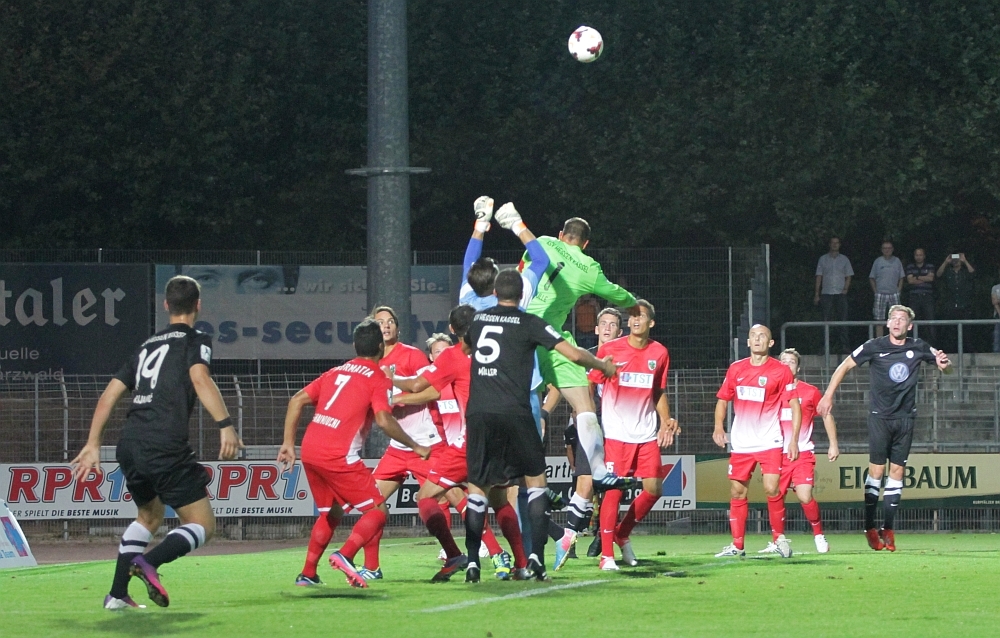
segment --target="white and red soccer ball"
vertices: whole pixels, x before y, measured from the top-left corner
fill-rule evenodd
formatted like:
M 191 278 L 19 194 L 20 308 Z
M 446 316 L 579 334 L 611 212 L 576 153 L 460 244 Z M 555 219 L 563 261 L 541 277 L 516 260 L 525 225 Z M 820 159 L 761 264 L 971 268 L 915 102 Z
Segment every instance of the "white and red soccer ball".
M 571 55 L 579 62 L 588 63 L 595 61 L 601 56 L 604 46 L 603 40 L 601 35 L 597 30 L 587 26 L 579 26 L 571 35 L 568 42 L 568 48 Z

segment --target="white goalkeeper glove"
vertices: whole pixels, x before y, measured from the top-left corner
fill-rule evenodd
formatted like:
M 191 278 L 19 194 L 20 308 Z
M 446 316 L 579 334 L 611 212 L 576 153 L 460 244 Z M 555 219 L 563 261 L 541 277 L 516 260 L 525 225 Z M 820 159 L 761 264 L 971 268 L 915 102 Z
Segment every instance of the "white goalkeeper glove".
M 511 230 L 516 234 L 520 234 L 527 226 L 523 223 L 520 215 L 512 203 L 508 202 L 499 209 L 496 214 L 496 220 L 502 228 Z
M 490 227 L 490 222 L 493 216 L 493 212 L 494 200 L 487 196 L 481 196 L 474 202 L 474 208 L 476 219 L 475 227 L 476 231 L 484 233 L 489 231 Z

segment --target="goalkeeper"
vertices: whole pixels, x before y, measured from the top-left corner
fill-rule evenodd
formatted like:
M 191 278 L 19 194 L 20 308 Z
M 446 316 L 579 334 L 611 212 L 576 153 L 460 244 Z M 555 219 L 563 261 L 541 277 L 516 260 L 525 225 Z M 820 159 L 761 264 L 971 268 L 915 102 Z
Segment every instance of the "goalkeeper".
M 607 280 L 599 263 L 582 252 L 589 243 L 590 226 L 583 218 L 575 217 L 566 221 L 558 238 L 544 236 L 537 239 L 549 258 L 548 267 L 535 295 L 527 307 L 527 312 L 541 318 L 557 329 L 561 328 L 580 297 L 586 294 L 595 294 L 634 313 L 638 310 L 635 297 L 623 288 Z M 605 467 L 603 437 L 598 421 L 588 379 L 583 369 L 556 352 L 539 348 L 536 352 L 544 380 L 558 389 L 576 413 L 577 434 L 580 447 L 589 460 L 595 489 L 628 489 L 635 480 L 619 477 Z M 531 253 L 525 253 L 521 265 L 522 270 L 531 268 L 533 259 Z M 563 331 L 562 336 L 572 345 L 577 345 L 571 332 Z

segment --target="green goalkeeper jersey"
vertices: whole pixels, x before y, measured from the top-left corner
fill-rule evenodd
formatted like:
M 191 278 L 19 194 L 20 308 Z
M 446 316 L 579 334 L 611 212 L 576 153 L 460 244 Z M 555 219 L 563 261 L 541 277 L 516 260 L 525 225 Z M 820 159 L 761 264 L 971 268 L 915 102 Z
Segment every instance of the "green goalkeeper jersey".
M 587 255 L 577 246 L 567 244 L 556 238 L 544 236 L 537 239 L 551 260 L 534 298 L 527 305 L 527 312 L 540 317 L 552 326 L 560 330 L 579 298 L 586 294 L 595 294 L 621 307 L 628 308 L 635 305 L 636 298 L 623 288 L 609 281 L 605 276 L 599 263 Z M 530 258 L 526 252 L 522 260 L 526 269 L 530 263 Z

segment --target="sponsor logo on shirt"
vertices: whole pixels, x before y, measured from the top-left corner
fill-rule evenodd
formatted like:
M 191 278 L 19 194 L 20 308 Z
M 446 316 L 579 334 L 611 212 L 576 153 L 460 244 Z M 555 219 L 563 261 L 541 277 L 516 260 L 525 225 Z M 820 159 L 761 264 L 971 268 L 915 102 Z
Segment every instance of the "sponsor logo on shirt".
M 737 396 L 740 400 L 758 402 L 763 403 L 765 399 L 765 389 L 761 387 L 737 386 Z
M 450 414 L 459 413 L 459 408 L 457 400 L 452 399 L 450 400 L 438 400 L 437 405 L 439 412 L 443 414 Z
M 907 365 L 901 362 L 893 364 L 890 368 L 889 373 L 890 379 L 898 383 L 905 381 L 909 375 L 909 369 Z
M 654 375 L 646 373 L 628 372 L 619 372 L 619 385 L 623 387 L 645 388 L 646 389 L 652 388 Z
M 562 335 L 559 334 L 555 329 L 548 325 L 547 326 L 546 324 L 545 329 L 553 338 L 562 339 Z
M 780 421 L 792 421 L 792 412 L 790 408 L 782 408 L 781 412 Z
M 210 347 L 204 344 L 200 346 L 200 355 L 207 365 L 211 363 L 212 351 Z

